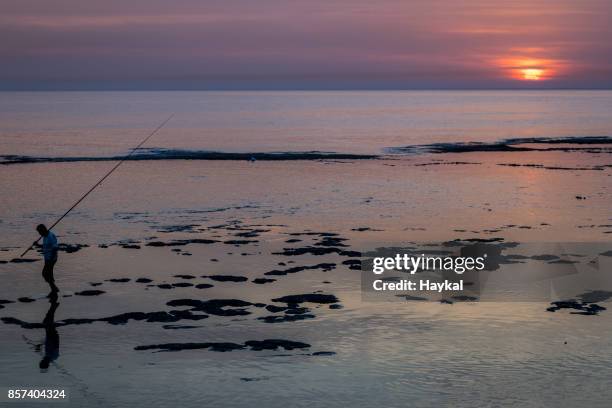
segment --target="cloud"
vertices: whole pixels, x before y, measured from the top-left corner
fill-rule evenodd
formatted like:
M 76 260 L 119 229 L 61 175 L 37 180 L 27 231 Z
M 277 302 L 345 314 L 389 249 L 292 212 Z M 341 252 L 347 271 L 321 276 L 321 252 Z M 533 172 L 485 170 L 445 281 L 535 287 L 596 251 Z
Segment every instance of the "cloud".
M 221 83 L 264 87 L 280 80 L 288 87 L 314 87 L 336 83 L 367 87 L 383 83 L 390 87 L 448 86 L 453 87 L 488 87 L 511 86 L 518 80 L 510 72 L 519 65 L 509 61 L 540 61 L 535 65 L 550 72 L 550 86 L 608 87 L 612 76 L 612 45 L 607 41 L 612 35 L 608 22 L 612 14 L 612 3 L 602 0 L 578 2 L 568 0 L 468 1 L 438 0 L 416 1 L 382 0 L 375 2 L 359 0 L 322 1 L 239 0 L 219 1 L 178 0 L 174 1 L 148 0 L 85 2 L 78 0 L 5 0 L 0 21 L 0 87 L 11 88 L 48 81 L 146 82 L 155 86 L 156 81 L 215 84 Z

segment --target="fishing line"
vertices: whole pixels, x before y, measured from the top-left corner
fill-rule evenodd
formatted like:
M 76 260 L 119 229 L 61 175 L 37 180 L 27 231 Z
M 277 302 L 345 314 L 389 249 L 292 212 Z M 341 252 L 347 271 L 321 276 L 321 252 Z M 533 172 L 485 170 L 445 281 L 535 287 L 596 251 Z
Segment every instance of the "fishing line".
M 166 125 L 172 118 L 174 115 L 173 113 L 156 128 L 144 139 L 125 156 L 98 181 L 84 194 L 59 218 L 48 228 L 49 232 L 53 228 L 75 208 L 91 193 L 107 178 L 124 162 L 130 158 L 133 154 L 136 151 L 154 135 Z M 21 258 L 27 253 L 40 241 L 41 237 L 40 237 L 30 245 L 20 256 Z

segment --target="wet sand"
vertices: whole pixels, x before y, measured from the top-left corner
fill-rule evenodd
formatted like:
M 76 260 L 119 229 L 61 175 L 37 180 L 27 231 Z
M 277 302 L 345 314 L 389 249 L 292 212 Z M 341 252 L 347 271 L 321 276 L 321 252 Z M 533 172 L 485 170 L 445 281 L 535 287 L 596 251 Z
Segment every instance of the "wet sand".
M 20 337 L 39 340 L 43 332 L 41 322 L 49 303 L 36 297 L 46 289 L 38 277 L 41 264 L 36 253 L 28 254 L 29 262 L 0 264 L 4 277 L 16 283 L 0 293 L 3 303 L 1 337 L 10 352 L 11 376 L 67 384 L 75 395 L 73 402 L 98 400 L 117 406 L 136 401 L 134 393 L 110 398 L 110 387 L 126 380 L 147 391 L 146 403 L 162 405 L 167 392 L 184 392 L 180 400 L 188 405 L 207 400 L 242 406 L 254 396 L 273 407 L 314 387 L 330 402 L 337 391 L 358 395 L 364 406 L 382 398 L 392 407 L 408 396 L 461 406 L 469 403 L 473 389 L 518 405 L 526 401 L 502 392 L 529 382 L 552 387 L 542 395 L 548 402 L 569 379 L 551 386 L 549 376 L 564 375 L 580 386 L 597 383 L 584 370 L 597 377 L 608 375 L 601 364 L 612 350 L 600 344 L 606 338 L 607 298 L 569 303 L 502 303 L 455 299 L 449 302 L 363 302 L 360 290 L 360 260 L 363 253 L 376 247 L 447 240 L 503 242 L 602 241 L 607 237 L 609 187 L 605 172 L 598 179 L 575 170 L 576 184 L 568 184 L 566 174 L 543 169 L 502 167 L 493 162 L 477 165 L 415 166 L 433 159 L 429 158 L 371 161 L 356 170 L 352 162 L 296 162 L 279 173 L 277 164 L 240 162 L 184 164 L 132 164 L 126 181 L 140 187 L 113 196 L 114 207 L 104 199 L 88 203 L 59 234 L 64 245 L 55 274 L 63 291 L 55 321 L 61 340 L 59 368 L 38 374 L 36 352 Z M 162 206 L 145 210 L 133 201 L 140 193 L 145 207 L 160 205 L 159 195 L 176 184 L 172 179 L 186 173 L 207 175 L 194 179 L 177 204 L 200 200 L 226 202 L 226 206 L 175 208 L 165 193 Z M 76 164 L 34 164 L 43 180 L 48 168 L 74 176 Z M 502 356 L 511 387 L 490 383 L 487 366 L 498 374 Z M 483 182 L 494 168 L 497 184 L 507 176 L 505 190 Z M 465 370 L 479 382 L 468 387 L 455 378 Z M 569 258 L 555 254 L 533 259 L 543 264 Z M 397 380 L 419 385 L 419 392 L 395 385 Z M 441 395 L 439 381 L 450 381 L 448 392 Z M 368 181 L 385 180 L 374 192 Z M 123 189 L 109 184 L 108 195 Z M 278 181 L 272 186 L 266 182 L 273 173 Z M 356 183 L 345 184 L 347 170 Z M 94 224 L 85 214 L 100 214 Z M 552 188 L 557 182 L 565 186 L 561 192 Z M 478 194 L 470 195 L 470 186 L 478 186 Z M 231 399 L 224 392 L 234 383 Z M 347 378 L 346 372 L 362 373 Z M 514 344 L 499 338 L 514 338 Z

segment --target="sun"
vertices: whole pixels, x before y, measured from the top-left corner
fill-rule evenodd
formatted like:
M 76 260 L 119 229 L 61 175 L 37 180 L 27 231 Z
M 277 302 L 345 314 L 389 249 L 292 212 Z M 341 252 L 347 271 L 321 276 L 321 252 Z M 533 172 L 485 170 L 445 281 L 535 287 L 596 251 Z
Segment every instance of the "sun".
M 512 57 L 501 57 L 495 60 L 494 64 L 498 66 L 502 71 L 504 76 L 517 81 L 528 82 L 543 82 L 553 79 L 559 75 L 564 66 L 564 61 L 547 58 L 524 56 L 514 56 Z
M 525 80 L 536 81 L 541 79 L 544 73 L 544 69 L 532 68 L 524 68 L 526 69 L 521 69 L 522 77 Z

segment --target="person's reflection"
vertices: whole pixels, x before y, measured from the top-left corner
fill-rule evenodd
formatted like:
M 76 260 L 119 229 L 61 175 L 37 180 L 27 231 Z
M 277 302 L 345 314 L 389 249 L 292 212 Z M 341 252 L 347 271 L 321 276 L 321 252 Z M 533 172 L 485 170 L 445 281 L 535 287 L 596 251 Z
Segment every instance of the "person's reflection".
M 39 365 L 40 369 L 44 370 L 48 369 L 49 365 L 59 357 L 59 336 L 55 322 L 55 313 L 59 305 L 56 298 L 51 298 L 50 303 L 50 307 L 42 323 L 45 329 L 44 356 Z

